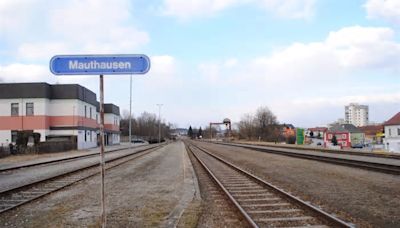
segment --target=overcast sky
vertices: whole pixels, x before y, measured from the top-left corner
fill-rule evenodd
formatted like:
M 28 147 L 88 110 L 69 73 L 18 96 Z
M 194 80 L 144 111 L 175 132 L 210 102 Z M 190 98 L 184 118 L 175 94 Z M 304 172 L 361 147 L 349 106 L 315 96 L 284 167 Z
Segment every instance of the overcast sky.
M 133 75 L 133 111 L 136 116 L 145 111 L 158 113 L 157 103 L 163 103 L 162 118 L 181 127 L 195 126 L 206 126 L 208 122 L 222 121 L 226 116 L 237 122 L 243 114 L 252 113 L 260 106 L 267 106 L 277 115 L 279 122 L 305 127 L 324 125 L 344 117 L 344 105 L 353 102 L 370 105 L 370 121 L 383 122 L 400 111 L 400 0 L 162 0 L 158 1 L 120 0 L 69 0 L 57 1 L 35 0 L 0 0 L 0 81 L 12 82 L 78 83 L 98 93 L 98 76 L 55 76 L 50 73 L 48 65 L 51 57 L 58 54 L 147 54 L 151 59 L 152 67 L 147 75 Z M 129 76 L 105 76 L 105 101 L 120 105 L 121 111 L 129 109 Z

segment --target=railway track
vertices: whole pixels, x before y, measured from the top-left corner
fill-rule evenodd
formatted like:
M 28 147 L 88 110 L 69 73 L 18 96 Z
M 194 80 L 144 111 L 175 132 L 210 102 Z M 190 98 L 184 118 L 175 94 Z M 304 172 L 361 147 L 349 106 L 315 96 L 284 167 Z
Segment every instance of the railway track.
M 190 159 L 193 167 L 196 173 L 198 183 L 200 189 L 201 199 L 204 205 L 207 205 L 205 211 L 204 209 L 201 217 L 205 218 L 200 220 L 198 226 L 203 227 L 215 227 L 244 228 L 251 227 L 226 196 L 225 194 L 213 180 L 192 153 L 187 153 Z M 186 144 L 186 150 L 189 151 L 189 149 Z
M 45 161 L 38 162 L 34 162 L 15 166 L 0 168 L 0 172 L 6 172 L 24 168 L 34 167 L 35 166 L 51 164 L 64 162 L 73 160 L 77 160 L 79 159 L 92 157 L 99 156 L 100 152 L 95 152 L 97 153 L 92 153 L 88 154 L 78 155 L 70 157 L 53 159 Z M 108 153 L 115 152 L 129 149 L 138 148 L 140 147 L 124 147 L 126 148 L 122 148 L 107 150 L 104 152 Z
M 304 159 L 320 161 L 334 164 L 347 166 L 369 170 L 379 172 L 391 174 L 400 175 L 400 165 L 387 164 L 383 163 L 375 162 L 374 157 L 368 156 L 366 157 L 370 157 L 365 160 L 347 159 L 348 158 L 333 157 L 321 155 L 302 153 L 291 152 L 277 149 L 265 148 L 261 146 L 255 146 L 242 144 L 220 143 L 216 143 L 223 145 L 239 147 L 258 151 L 282 155 Z M 397 161 L 397 158 L 385 158 L 388 159 L 393 159 Z M 357 156 L 362 157 L 362 154 Z M 335 154 L 340 154 L 339 152 Z
M 356 156 L 373 157 L 380 158 L 384 158 L 395 159 L 400 160 L 400 156 L 399 154 L 391 153 L 375 153 L 371 152 L 361 151 L 353 150 L 355 151 L 348 150 L 342 149 L 344 150 L 322 148 L 312 147 L 295 147 L 283 144 L 270 144 L 272 145 L 255 144 L 244 142 L 238 142 L 234 143 L 219 143 L 222 144 L 230 144 L 243 145 L 247 145 L 260 146 L 272 149 L 273 150 L 274 148 L 281 149 L 295 149 L 301 151 L 313 151 L 326 153 L 333 154 L 344 154 Z
M 355 227 L 351 224 L 343 221 L 332 215 L 323 211 L 319 208 L 312 205 L 284 191 L 217 156 L 202 148 L 192 144 L 187 145 L 189 150 L 223 191 L 238 210 L 252 227 Z
M 91 177 L 100 174 L 99 163 L 84 167 L 46 179 L 41 180 L 21 186 L 0 192 L 0 214 L 20 206 L 28 203 L 69 186 L 73 185 L 75 183 Z M 110 169 L 143 156 L 156 150 L 165 145 L 162 145 L 151 147 L 118 157 L 106 160 L 106 169 Z

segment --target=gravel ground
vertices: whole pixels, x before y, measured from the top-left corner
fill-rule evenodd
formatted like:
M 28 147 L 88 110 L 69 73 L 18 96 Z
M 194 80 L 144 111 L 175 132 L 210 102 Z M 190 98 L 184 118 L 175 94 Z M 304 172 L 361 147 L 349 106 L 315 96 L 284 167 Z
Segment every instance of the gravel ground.
M 325 210 L 331 213 L 335 213 L 346 220 L 354 223 L 360 227 L 400 227 L 400 215 L 399 211 L 400 205 L 400 177 L 394 175 L 384 174 L 353 168 L 314 161 L 293 158 L 254 151 L 247 149 L 204 143 L 198 144 L 208 149 L 243 167 L 255 174 L 305 200 L 320 206 Z
M 340 158 L 358 161 L 365 161 L 370 162 L 372 161 L 376 163 L 393 165 L 398 166 L 400 166 L 400 159 L 387 158 L 383 157 L 378 157 L 362 156 L 358 155 L 340 154 L 340 152 L 334 153 L 328 153 L 319 151 L 307 150 L 290 149 L 286 148 L 281 148 L 264 146 L 252 145 L 245 145 L 243 146 L 248 146 L 249 148 L 253 147 L 254 148 L 269 149 L 279 151 L 288 152 L 296 154 L 307 154 L 311 155 L 322 156 L 332 158 Z M 233 145 L 240 145 L 242 144 L 237 144 L 233 143 Z
M 124 164 L 106 172 L 107 227 L 161 227 L 177 225 L 185 208 L 195 208 L 196 202 L 196 189 L 193 171 L 184 149 L 183 143 L 177 142 L 166 146 L 139 159 Z M 0 227 L 99 227 L 100 202 L 99 189 L 99 176 L 89 179 L 14 210 L 2 214 L 0 218 Z

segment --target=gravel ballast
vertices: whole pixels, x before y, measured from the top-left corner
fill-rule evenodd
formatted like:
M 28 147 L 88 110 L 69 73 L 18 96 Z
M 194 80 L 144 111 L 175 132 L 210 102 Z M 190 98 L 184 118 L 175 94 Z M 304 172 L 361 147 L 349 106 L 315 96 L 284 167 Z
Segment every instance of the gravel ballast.
M 354 168 L 314 161 L 294 158 L 266 153 L 235 147 L 205 143 L 197 143 L 201 146 L 252 172 L 270 182 L 315 205 L 322 206 L 323 209 L 353 223 L 360 227 L 372 226 L 375 227 L 400 227 L 400 215 L 399 211 L 400 205 L 400 177 L 395 175 L 385 174 Z

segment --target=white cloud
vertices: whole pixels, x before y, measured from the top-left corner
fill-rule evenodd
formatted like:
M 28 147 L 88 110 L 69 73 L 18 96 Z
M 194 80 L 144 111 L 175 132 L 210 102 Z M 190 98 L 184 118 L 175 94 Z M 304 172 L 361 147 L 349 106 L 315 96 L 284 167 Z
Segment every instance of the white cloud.
M 316 0 L 283 0 L 285 1 L 279 0 L 264 0 L 260 2 L 260 3 L 266 10 L 279 16 L 279 17 L 295 19 L 305 19 L 313 17 L 315 5 Z
M 0 65 L 0 79 L 4 81 L 5 82 L 33 82 L 52 81 L 50 73 L 48 68 L 42 65 L 13 63 L 15 64 L 5 65 Z
M 40 43 L 24 43 L 19 46 L 17 52 L 17 57 L 20 59 L 25 59 L 31 61 L 43 60 L 44 59 L 50 60 L 52 56 L 53 56 L 58 53 L 67 53 L 70 48 L 65 43 L 61 42 L 44 42 Z
M 319 42 L 305 43 L 294 43 L 288 46 L 275 51 L 269 55 L 255 57 L 248 61 L 243 61 L 233 58 L 214 63 L 203 63 L 198 66 L 199 70 L 206 76 L 214 80 L 218 78 L 222 80 L 227 79 L 221 74 L 225 72 L 236 73 L 237 77 L 243 78 L 242 75 L 248 72 L 246 78 L 257 76 L 269 80 L 275 80 L 282 81 L 294 79 L 319 78 L 323 75 L 339 75 L 353 70 L 374 69 L 383 69 L 395 72 L 400 70 L 400 43 L 396 42 L 393 30 L 389 28 L 353 26 L 344 28 L 329 33 L 325 40 Z M 240 66 L 236 63 L 241 61 Z M 231 78 L 236 75 L 230 75 Z
M 151 73 L 159 75 L 164 74 L 174 75 L 176 72 L 176 61 L 174 57 L 172 56 L 165 55 L 161 55 L 159 56 L 153 56 L 149 59 L 151 59 Z
M 175 16 L 182 19 L 186 19 L 194 17 L 205 16 L 210 16 L 217 12 L 221 11 L 227 8 L 237 4 L 243 0 L 164 0 L 164 5 L 162 10 L 165 15 Z
M 15 35 L 21 34 L 21 30 L 25 30 L 31 22 L 32 13 L 32 9 L 36 7 L 40 0 L 24 0 L 26 1 L 18 0 L 2 0 L 0 3 L 0 38 L 10 38 L 10 39 L 15 37 Z
M 93 76 L 56 76 L 50 73 L 48 65 L 32 64 L 13 63 L 8 65 L 0 65 L 0 81 L 5 83 L 34 82 L 46 82 L 52 84 L 56 83 L 67 84 L 80 84 L 89 88 L 97 89 L 97 80 L 95 80 Z
M 395 23 L 400 24 L 400 1 L 396 0 L 368 0 L 365 5 L 364 5 L 367 11 L 368 18 L 382 18 L 385 20 L 387 20 Z
M 50 11 L 49 19 L 51 30 L 64 37 L 68 40 L 78 44 L 82 43 L 83 51 L 90 52 L 96 52 L 109 53 L 117 51 L 128 51 L 141 46 L 149 42 L 149 37 L 147 33 L 137 29 L 132 25 L 128 24 L 129 19 L 132 19 L 130 10 L 131 8 L 129 0 L 108 1 L 104 0 L 72 0 L 59 5 Z
M 396 93 L 374 94 L 359 95 L 351 96 L 339 96 L 334 99 L 327 97 L 321 97 L 309 99 L 299 98 L 301 99 L 293 99 L 292 104 L 294 105 L 310 107 L 321 106 L 341 106 L 341 107 L 350 103 L 377 103 L 381 102 L 388 103 L 395 103 L 400 102 L 400 93 L 398 92 Z
M 18 61 L 33 60 L 40 61 L 49 60 L 50 57 L 56 54 L 78 54 L 85 53 L 92 54 L 96 53 L 100 54 L 117 53 L 131 53 L 146 44 L 150 41 L 149 35 L 136 27 L 133 21 L 131 4 L 129 0 L 118 0 L 114 1 L 98 0 L 76 0 L 57 2 L 48 2 L 41 0 L 13 1 L 4 0 L 0 2 L 0 23 L 1 35 L 0 39 L 5 38 L 13 38 L 6 41 L 17 47 L 18 53 L 12 52 L 16 56 Z
M 221 11 L 240 5 L 251 5 L 261 7 L 270 13 L 282 18 L 299 19 L 306 19 L 312 17 L 314 13 L 315 3 L 316 0 L 265 0 L 261 1 L 251 0 L 164 0 L 164 4 L 161 10 L 163 14 L 176 17 L 180 19 L 187 20 L 191 18 L 212 16 Z
M 150 56 L 151 63 L 151 67 L 149 71 L 146 75 L 139 75 L 137 80 L 141 81 L 142 87 L 147 88 L 152 88 L 152 90 L 166 90 L 169 88 L 177 88 L 181 87 L 181 81 L 179 69 L 179 65 L 177 61 L 173 56 L 165 55 L 160 55 L 156 56 Z
M 381 67 L 398 68 L 398 60 L 400 56 L 400 44 L 395 41 L 394 36 L 394 31 L 389 28 L 383 28 L 365 27 L 355 26 L 342 29 L 336 32 L 331 32 L 325 43 L 332 49 L 342 66 L 359 67 Z
M 236 58 L 229 58 L 231 59 L 227 59 L 224 63 L 224 66 L 228 68 L 233 67 L 237 65 L 238 61 Z
M 330 32 L 323 41 L 308 43 L 294 43 L 278 50 L 268 55 L 255 57 L 249 60 L 234 59 L 242 64 L 233 64 L 229 67 L 230 59 L 199 64 L 198 70 L 202 77 L 205 88 L 219 88 L 224 85 L 224 95 L 218 99 L 226 101 L 225 110 L 233 107 L 238 103 L 244 103 L 255 110 L 259 105 L 267 105 L 277 114 L 281 122 L 292 122 L 296 124 L 314 124 L 327 123 L 343 116 L 343 106 L 351 102 L 375 105 L 381 104 L 387 107 L 397 107 L 400 102 L 400 94 L 395 92 L 397 88 L 389 88 L 387 82 L 392 81 L 394 76 L 400 71 L 400 43 L 396 42 L 393 29 L 383 28 L 353 26 Z M 375 80 L 370 74 L 381 77 L 371 88 L 371 81 Z M 380 112 L 388 117 L 393 109 L 387 108 L 388 111 Z M 242 114 L 250 111 L 236 111 Z M 237 113 L 231 114 L 235 116 L 241 116 Z M 229 102 L 232 98 L 235 102 Z

